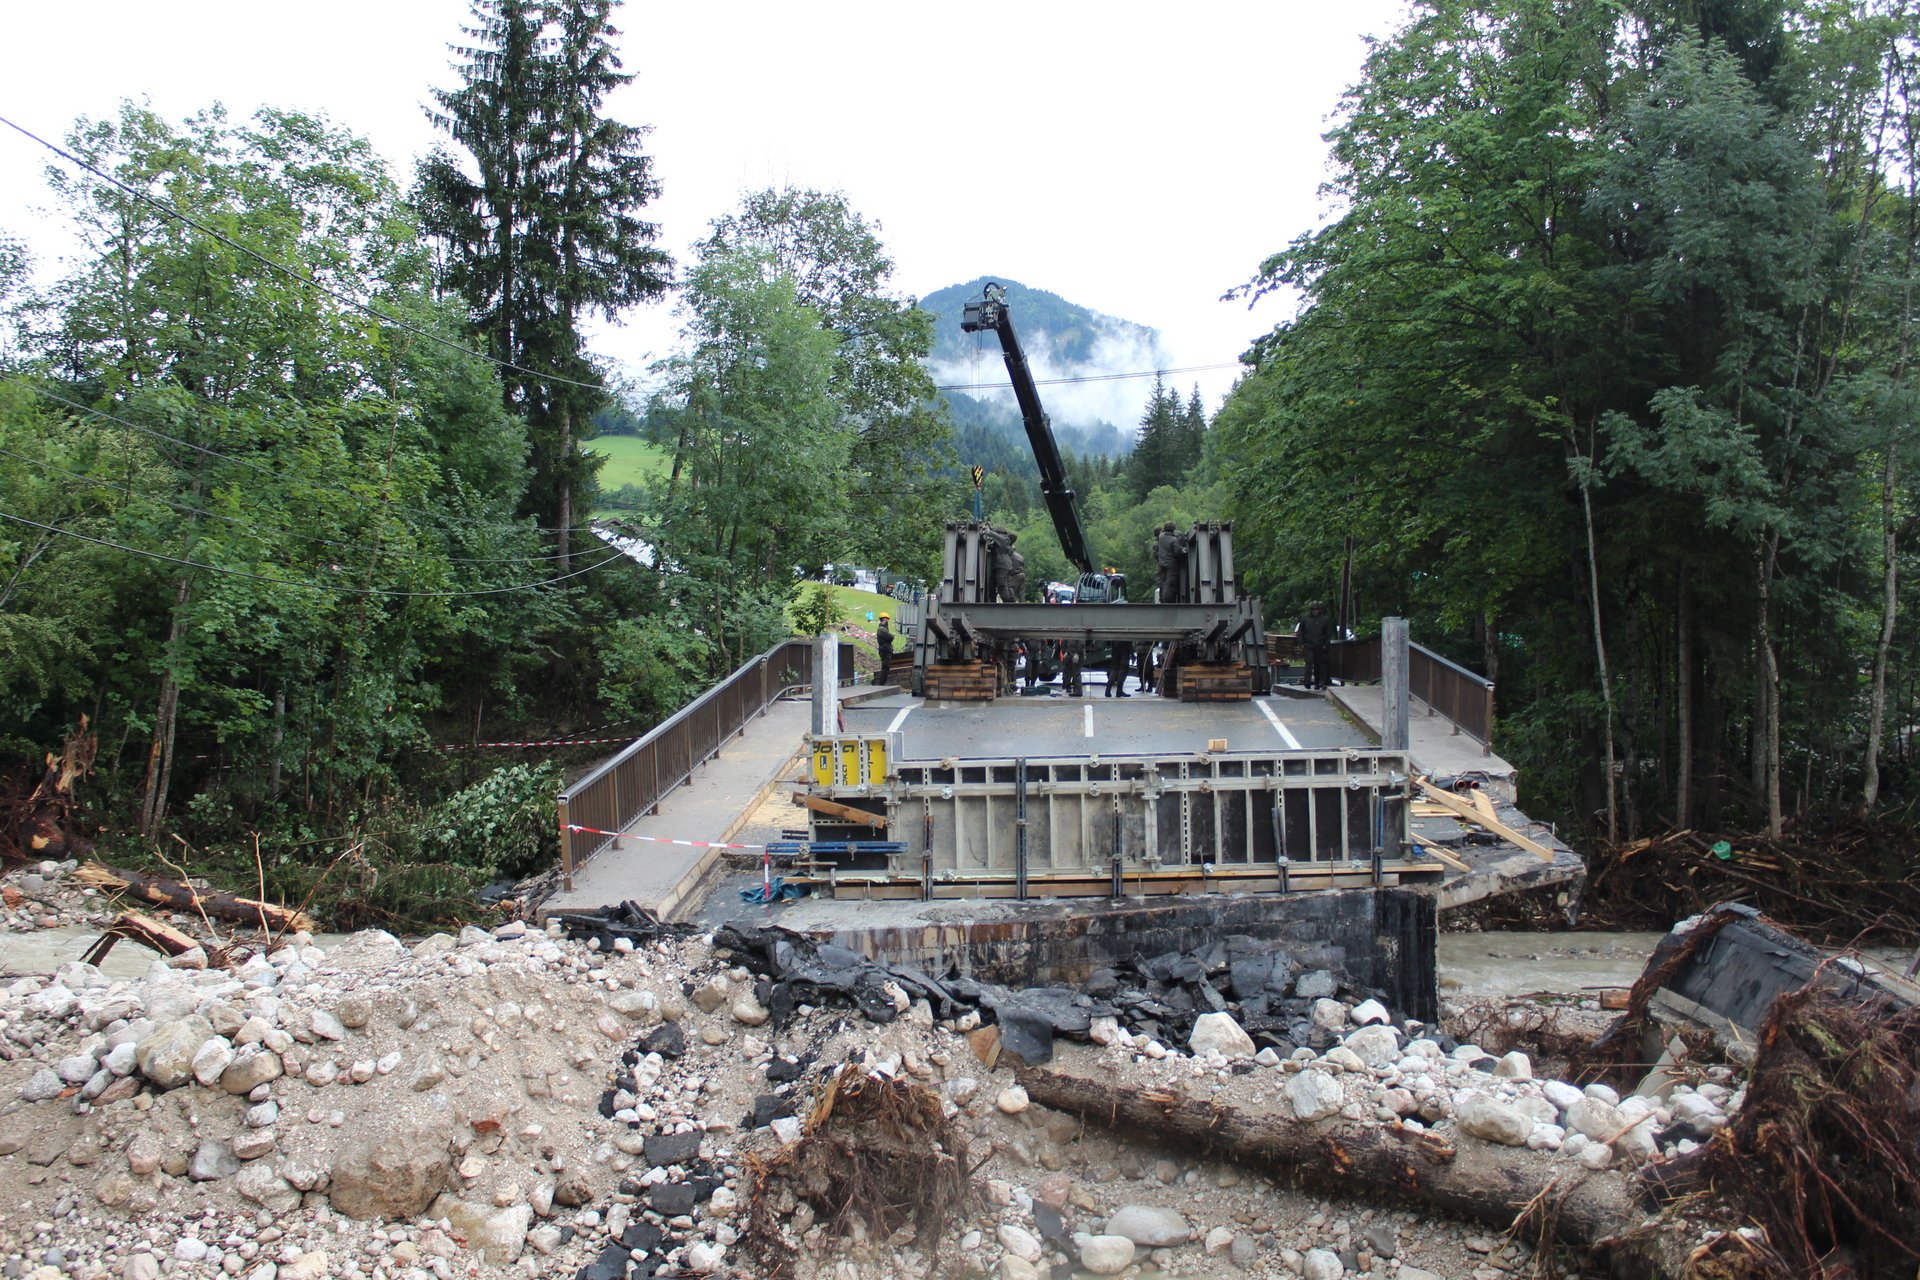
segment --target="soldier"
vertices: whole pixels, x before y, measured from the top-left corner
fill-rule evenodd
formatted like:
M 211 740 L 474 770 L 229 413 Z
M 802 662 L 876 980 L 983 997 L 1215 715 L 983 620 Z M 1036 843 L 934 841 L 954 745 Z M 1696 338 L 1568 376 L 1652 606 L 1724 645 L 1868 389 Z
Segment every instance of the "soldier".
M 891 684 L 890 673 L 894 652 L 894 637 L 890 627 L 890 616 L 882 613 L 878 618 L 878 624 L 875 636 L 879 657 L 879 684 Z
M 1122 640 L 1111 643 L 1108 667 L 1108 678 L 1105 696 L 1125 698 L 1130 696 L 1125 690 L 1125 682 L 1131 662 L 1132 646 L 1129 641 Z
M 1153 557 L 1157 572 L 1158 600 L 1163 603 L 1174 602 L 1178 591 L 1180 551 L 1179 541 L 1173 522 L 1166 522 L 1157 528 L 1152 548 Z
M 1070 643 L 1063 646 L 1062 657 L 1064 691 L 1071 697 L 1080 697 L 1083 693 L 1082 670 L 1082 656 L 1079 646 Z
M 1296 633 L 1306 657 L 1306 684 L 1309 689 L 1327 689 L 1329 681 L 1328 667 L 1331 643 L 1334 635 L 1334 625 L 1324 601 L 1316 600 L 1311 603 L 1308 612 L 1298 623 Z

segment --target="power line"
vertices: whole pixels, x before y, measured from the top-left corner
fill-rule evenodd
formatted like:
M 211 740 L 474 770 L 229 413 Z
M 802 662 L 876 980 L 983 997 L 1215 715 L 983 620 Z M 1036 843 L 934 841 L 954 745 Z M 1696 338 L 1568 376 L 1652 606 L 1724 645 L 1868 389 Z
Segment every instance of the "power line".
M 252 533 L 267 537 L 293 533 L 290 529 L 269 529 L 233 516 L 173 501 L 155 494 L 143 492 L 105 477 L 71 470 L 46 460 L 0 448 L 0 456 L 11 457 L 33 466 L 89 484 L 109 487 L 134 498 L 155 502 L 183 513 L 225 522 Z M 515 557 L 442 557 L 450 563 L 485 565 L 508 565 L 542 563 L 563 558 L 573 553 L 554 552 L 546 555 Z M 353 551 L 364 549 L 361 543 L 307 533 L 308 540 Z
M 424 598 L 473 597 L 514 593 L 542 588 L 584 575 L 626 557 L 623 553 L 617 553 L 585 568 L 544 580 L 500 587 L 452 591 L 418 591 L 342 586 L 266 576 L 153 552 L 0 511 L 0 518 L 144 558 L 274 585 L 353 596 Z
M 1241 367 L 1241 362 L 1236 361 L 1187 367 L 1105 374 L 1072 376 L 1048 379 L 1035 379 L 1035 385 L 1043 386 L 1107 382 L 1152 377 L 1160 377 Z M 1010 390 L 1007 383 L 972 383 L 935 386 L 938 391 Z
M 166 441 L 209 457 L 217 458 L 280 480 L 294 478 L 265 465 L 192 442 L 62 396 L 18 376 L 0 374 L 0 380 L 27 387 L 50 400 L 81 412 L 110 421 L 156 439 Z M 439 512 L 405 506 L 381 499 L 380 504 L 390 510 L 420 516 L 435 522 L 455 521 L 491 532 L 512 531 L 561 532 L 557 529 L 537 526 L 486 524 L 479 519 L 452 512 Z M 364 494 L 338 486 L 302 480 L 308 487 L 318 491 L 337 493 L 371 506 L 371 500 Z
M 339 302 L 371 316 L 384 323 L 498 367 L 531 376 L 543 382 L 569 385 L 604 393 L 606 387 L 551 373 L 542 373 L 484 353 L 400 319 L 332 287 L 307 272 L 299 271 L 240 243 L 173 206 L 105 172 L 2 115 L 0 122 L 83 170 L 157 210 L 161 214 L 185 224 L 297 282 L 313 287 Z

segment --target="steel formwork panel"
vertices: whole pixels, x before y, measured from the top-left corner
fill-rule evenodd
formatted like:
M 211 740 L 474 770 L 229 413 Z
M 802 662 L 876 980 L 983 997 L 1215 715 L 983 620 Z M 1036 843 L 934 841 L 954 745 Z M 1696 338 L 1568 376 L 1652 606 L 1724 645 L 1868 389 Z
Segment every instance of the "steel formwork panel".
M 1019 759 L 1015 757 L 894 763 L 886 780 L 851 786 L 814 786 L 816 796 L 883 801 L 891 832 L 906 848 L 892 860 L 894 873 L 1060 875 L 1110 870 L 1117 855 L 1124 872 L 1179 866 L 1257 867 L 1287 864 L 1380 863 L 1387 867 L 1410 860 L 1410 776 L 1404 752 L 1345 749 L 1333 752 L 1229 753 Z M 1026 773 L 1024 826 L 1017 818 L 1022 765 Z

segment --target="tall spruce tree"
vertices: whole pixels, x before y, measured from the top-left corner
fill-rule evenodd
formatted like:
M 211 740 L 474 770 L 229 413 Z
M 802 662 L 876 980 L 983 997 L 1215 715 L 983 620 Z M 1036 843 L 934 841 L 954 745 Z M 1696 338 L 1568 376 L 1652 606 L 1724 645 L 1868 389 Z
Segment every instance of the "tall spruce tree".
M 604 401 L 603 377 L 586 353 L 579 322 L 595 310 L 610 319 L 623 307 L 662 296 L 668 284 L 669 257 L 654 245 L 658 229 L 639 214 L 660 189 L 641 145 L 647 130 L 610 119 L 603 113 L 608 94 L 631 81 L 614 48 L 613 0 L 474 0 L 468 45 L 454 45 L 462 85 L 436 92 L 430 118 L 469 154 L 471 166 L 440 150 L 420 165 L 417 196 L 423 224 L 444 246 L 446 281 L 464 300 L 492 355 L 512 366 L 502 372 L 506 403 L 528 423 L 534 475 L 523 509 L 554 526 L 564 573 L 578 488 L 592 477 L 592 463 L 578 452 L 578 440 Z

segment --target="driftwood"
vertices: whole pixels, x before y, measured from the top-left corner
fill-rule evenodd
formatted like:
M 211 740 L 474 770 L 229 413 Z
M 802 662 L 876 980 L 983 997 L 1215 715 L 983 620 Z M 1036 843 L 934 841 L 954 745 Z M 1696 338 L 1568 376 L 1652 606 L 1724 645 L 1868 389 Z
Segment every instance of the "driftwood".
M 103 935 L 83 956 L 84 963 L 97 965 L 105 958 L 119 939 L 127 938 L 169 957 L 183 954 L 203 946 L 192 937 L 164 922 L 138 912 L 127 911 L 122 913 Z M 226 961 L 225 951 L 216 946 L 203 947 L 209 966 L 218 967 Z
M 76 870 L 73 878 L 90 885 L 182 911 L 198 913 L 264 929 L 274 935 L 290 932 L 313 932 L 314 922 L 303 912 L 222 892 L 199 892 L 179 882 L 127 869 L 110 867 L 99 863 L 87 863 Z
M 1280 1171 L 1294 1182 L 1323 1191 L 1358 1197 L 1398 1196 L 1505 1230 L 1524 1214 L 1533 1225 L 1525 1234 L 1530 1244 L 1548 1236 L 1584 1250 L 1641 1222 L 1631 1178 L 1617 1171 L 1591 1172 L 1536 1152 L 1470 1140 L 1456 1146 L 1432 1133 L 1382 1123 L 1302 1122 L 1280 1115 L 1276 1108 L 1245 1106 L 1194 1097 L 1169 1089 L 1145 1089 L 1044 1068 L 1020 1070 L 1018 1080 L 1033 1101 L 1098 1123 L 1134 1139 L 1156 1138 Z

